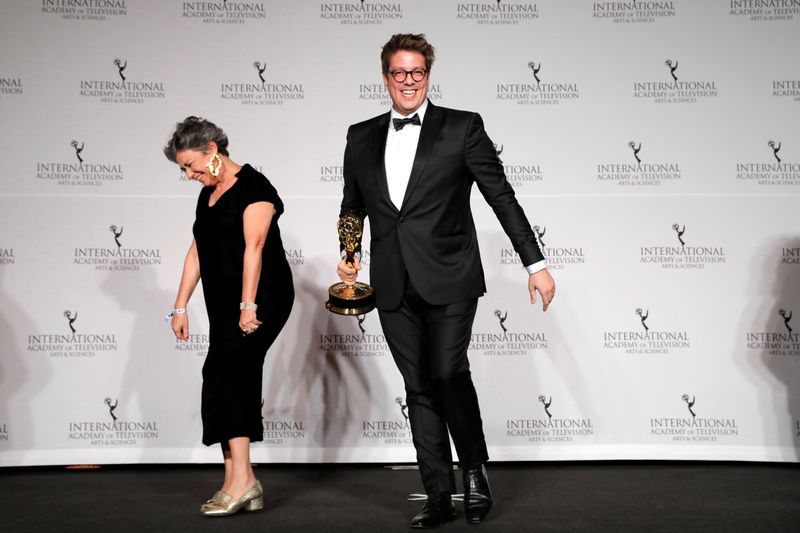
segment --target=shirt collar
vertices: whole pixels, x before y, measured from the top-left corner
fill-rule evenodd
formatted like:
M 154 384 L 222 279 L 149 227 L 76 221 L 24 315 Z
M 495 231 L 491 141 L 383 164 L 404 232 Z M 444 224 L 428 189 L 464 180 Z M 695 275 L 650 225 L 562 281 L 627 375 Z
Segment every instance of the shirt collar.
M 405 118 L 409 118 L 415 114 L 419 115 L 421 125 L 424 121 L 424 117 L 428 106 L 428 102 L 427 98 L 420 106 L 416 111 L 408 115 L 408 117 L 404 116 L 399 113 L 393 108 L 391 108 L 390 115 L 390 125 L 391 123 L 391 119 L 397 118 L 401 119 Z

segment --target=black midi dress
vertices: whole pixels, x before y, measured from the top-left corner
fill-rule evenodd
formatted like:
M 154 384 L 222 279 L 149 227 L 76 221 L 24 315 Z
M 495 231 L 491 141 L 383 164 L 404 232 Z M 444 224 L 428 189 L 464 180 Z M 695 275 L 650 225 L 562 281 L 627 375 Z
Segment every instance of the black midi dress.
M 289 317 L 294 298 L 292 275 L 282 243 L 278 221 L 284 210 L 283 203 L 269 180 L 247 163 L 236 175 L 238 179 L 212 206 L 208 205 L 213 187 L 204 187 L 199 196 L 193 230 L 200 266 L 200 273 L 209 322 L 209 349 L 202 371 L 203 380 L 201 406 L 204 445 L 223 443 L 234 437 L 249 437 L 251 441 L 263 441 L 261 408 L 262 402 L 262 371 L 266 354 Z M 258 308 L 256 314 L 262 324 L 254 333 L 244 336 L 238 325 L 242 292 L 244 250 L 243 213 L 251 203 L 269 201 L 275 208 L 262 254 L 262 266 L 255 299 Z

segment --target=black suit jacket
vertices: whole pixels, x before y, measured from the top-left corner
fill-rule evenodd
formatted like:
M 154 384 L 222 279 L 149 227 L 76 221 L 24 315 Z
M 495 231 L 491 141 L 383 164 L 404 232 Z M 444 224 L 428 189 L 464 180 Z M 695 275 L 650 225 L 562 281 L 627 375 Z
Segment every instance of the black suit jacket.
M 398 307 L 404 293 L 406 274 L 422 298 L 432 305 L 444 305 L 478 297 L 486 291 L 476 232 L 470 206 L 470 189 L 474 182 L 493 210 L 524 264 L 530 265 L 544 258 L 526 217 L 505 177 L 503 168 L 478 114 L 435 106 L 429 102 L 422 125 L 416 154 L 403 203 L 399 210 L 390 200 L 384 158 L 390 113 L 384 114 L 351 126 L 348 131 L 343 170 L 344 182 L 342 212 L 357 211 L 369 217 L 371 236 L 370 283 L 374 286 L 378 309 L 391 310 Z

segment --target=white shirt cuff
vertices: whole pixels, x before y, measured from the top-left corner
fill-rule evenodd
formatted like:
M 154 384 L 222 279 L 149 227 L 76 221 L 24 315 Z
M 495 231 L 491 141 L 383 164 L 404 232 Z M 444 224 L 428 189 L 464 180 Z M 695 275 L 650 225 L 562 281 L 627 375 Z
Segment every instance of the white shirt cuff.
M 535 274 L 541 270 L 547 268 L 546 261 L 544 259 L 540 261 L 530 265 L 525 266 L 526 269 L 529 275 Z

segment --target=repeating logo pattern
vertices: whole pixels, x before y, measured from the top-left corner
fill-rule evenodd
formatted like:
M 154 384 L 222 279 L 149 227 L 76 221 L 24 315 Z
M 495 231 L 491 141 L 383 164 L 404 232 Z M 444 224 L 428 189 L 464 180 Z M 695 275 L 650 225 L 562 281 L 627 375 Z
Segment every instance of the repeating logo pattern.
M 632 140 L 627 143 L 630 154 L 630 158 L 626 161 L 601 163 L 597 165 L 597 181 L 603 183 L 611 183 L 625 187 L 653 187 L 675 182 L 682 180 L 682 172 L 678 162 L 661 162 L 648 160 L 646 146 L 643 151 L 643 142 Z
M 800 356 L 800 334 L 794 332 L 795 328 L 792 324 L 793 313 L 792 309 L 780 307 L 770 321 L 770 329 L 766 331 L 749 331 L 745 333 L 746 349 L 759 355 L 791 357 Z
M 410 424 L 408 416 L 408 407 L 402 397 L 398 395 L 393 402 L 397 404 L 397 415 L 392 418 L 383 419 L 363 420 L 360 428 L 361 440 L 368 442 L 377 442 L 388 445 L 393 445 L 402 444 L 407 445 L 412 443 Z
M 10 248 L 0 247 L 0 266 L 9 265 L 15 264 L 17 259 L 14 248 Z
M 634 312 L 640 327 L 637 328 L 603 331 L 603 349 L 612 352 L 620 352 L 632 355 L 645 355 L 670 354 L 680 350 L 687 350 L 691 348 L 691 340 L 687 331 L 675 329 L 663 329 L 656 327 L 650 327 L 654 324 L 648 322 L 651 317 L 650 309 L 637 307 Z
M 327 165 L 321 165 L 319 172 L 319 182 L 329 184 L 335 184 L 340 187 L 343 183 L 343 166 L 340 164 L 331 164 Z
M 652 23 L 659 20 L 676 16 L 676 10 L 673 1 L 662 1 L 633 0 L 629 1 L 608 1 L 592 3 L 592 17 L 598 20 L 607 21 L 617 24 L 641 24 Z
M 521 440 L 532 443 L 543 443 L 550 444 L 584 442 L 593 440 L 595 433 L 595 427 L 591 418 L 577 416 L 563 417 L 559 416 L 555 409 L 552 396 L 542 394 L 538 396 L 538 401 L 541 405 L 541 415 L 537 417 L 516 419 L 506 419 L 505 436 L 510 439 Z
M 99 102 L 111 104 L 140 104 L 162 100 L 166 97 L 165 82 L 157 80 L 142 80 L 137 76 L 133 79 L 128 69 L 128 63 L 126 59 L 115 58 L 112 62 L 116 75 L 111 79 L 80 80 L 78 95 L 83 98 L 91 99 Z
M 521 77 L 516 80 L 496 84 L 496 100 L 507 103 L 514 103 L 520 105 L 555 105 L 578 100 L 581 94 L 577 83 L 572 81 L 556 79 L 547 74 L 547 69 L 541 61 L 529 61 L 526 66 L 529 76 L 525 82 Z
M 297 266 L 305 264 L 305 260 L 303 248 L 286 248 L 285 251 L 286 258 L 290 265 Z
M 633 98 L 637 101 L 644 101 L 661 104 L 689 104 L 717 97 L 718 93 L 717 83 L 713 80 L 691 79 L 685 79 L 683 75 L 678 73 L 679 61 L 668 58 L 663 62 L 666 68 L 666 77 L 661 81 L 634 81 L 633 86 Z
M 781 251 L 781 263 L 789 265 L 800 265 L 800 247 L 784 247 Z M 0 251 L 0 264 L 2 261 L 2 251 Z
M 486 356 L 520 356 L 533 355 L 536 351 L 548 349 L 549 342 L 544 332 L 531 330 L 521 330 L 509 327 L 507 323 L 508 311 L 496 309 L 493 314 L 497 322 L 497 328 L 493 331 L 487 331 L 473 330 L 468 351 Z
M 392 22 L 401 21 L 404 16 L 401 2 L 385 2 L 370 0 L 362 0 L 358 2 L 354 1 L 348 2 L 324 2 L 320 4 L 320 19 L 328 22 L 346 25 L 379 25 L 385 22 Z
M 305 96 L 304 88 L 302 83 L 279 80 L 275 80 L 273 74 L 265 61 L 257 60 L 251 64 L 255 72 L 249 74 L 246 78 L 252 81 L 245 81 L 244 75 L 241 81 L 225 81 L 220 84 L 219 100 L 230 102 L 237 102 L 243 105 L 284 105 L 290 102 L 298 102 L 304 100 Z
M 22 95 L 24 91 L 23 82 L 21 78 L 5 77 L 0 77 L 0 101 L 7 96 L 11 96 Z
M 674 237 L 674 245 L 654 245 L 640 246 L 640 254 L 639 263 L 648 265 L 657 266 L 663 269 L 703 269 L 715 265 L 724 264 L 727 259 L 726 252 L 722 246 L 706 245 L 696 245 L 692 243 L 685 224 L 673 223 L 671 227 Z
M 88 21 L 104 21 L 110 18 L 118 18 L 127 16 L 127 9 L 126 0 L 42 0 L 41 14 L 52 16 L 56 16 L 65 20 Z
M 105 247 L 76 247 L 73 251 L 73 264 L 91 267 L 95 270 L 102 271 L 138 271 L 142 268 L 160 266 L 163 259 L 160 248 L 138 247 L 132 247 L 124 246 L 122 239 L 124 228 L 120 225 L 112 224 L 108 227 L 113 245 Z
M 206 333 L 196 334 L 190 333 L 189 338 L 185 340 L 176 338 L 175 340 L 174 351 L 179 352 L 193 353 L 199 357 L 204 357 L 207 355 L 209 348 L 209 335 Z
M 69 144 L 72 154 L 72 161 L 50 162 L 38 162 L 36 165 L 35 180 L 50 183 L 63 187 L 79 189 L 89 189 L 106 185 L 122 183 L 126 177 L 122 164 L 96 161 L 97 155 L 87 148 L 85 142 L 73 139 Z
M 370 315 L 363 315 L 356 317 L 338 317 L 334 325 L 340 326 L 348 322 L 355 320 L 358 333 L 342 333 L 335 331 L 320 333 L 318 351 L 322 353 L 332 353 L 349 358 L 378 357 L 385 357 L 389 355 L 388 345 L 383 333 L 373 333 L 369 331 L 371 327 L 367 322 L 367 316 L 371 321 L 378 319 L 374 313 Z
M 773 80 L 772 85 L 772 96 L 778 98 L 783 98 L 790 99 L 795 102 L 800 102 L 800 80 L 783 79 L 785 80 Z
M 508 153 L 503 157 L 504 147 L 502 144 L 493 143 L 498 159 L 502 165 L 507 180 L 512 187 L 516 189 L 522 190 L 534 184 L 540 183 L 545 179 L 540 164 L 530 161 L 523 161 L 516 159 L 516 154 Z
M 482 2 L 459 2 L 456 6 L 456 20 L 481 25 L 517 25 L 538 20 L 541 16 L 537 2 L 510 2 L 506 0 L 486 0 Z
M 131 420 L 118 412 L 119 400 L 106 397 L 103 401 L 108 416 L 103 420 L 97 419 L 89 421 L 68 422 L 67 439 L 81 445 L 93 447 L 128 447 L 141 445 L 143 441 L 151 441 L 158 440 L 160 431 L 156 420 Z
M 769 139 L 765 144 L 767 149 L 764 153 L 764 160 L 756 162 L 740 162 L 736 164 L 736 182 L 767 186 L 775 186 L 780 187 L 796 185 L 800 185 L 800 163 L 795 160 L 790 160 L 782 142 L 778 140 Z
M 263 430 L 263 445 L 281 445 L 290 444 L 286 441 L 294 441 L 306 439 L 306 423 L 302 420 L 262 420 Z
M 42 353 L 54 358 L 63 358 L 68 359 L 92 357 L 104 353 L 115 353 L 118 349 L 118 341 L 116 333 L 109 331 L 100 331 L 82 327 L 78 321 L 79 315 L 78 311 L 68 309 L 62 312 L 64 326 L 59 325 L 59 330 L 54 329 L 44 332 L 28 333 L 26 352 L 31 354 Z
M 545 239 L 548 229 L 544 224 L 537 223 L 532 226 L 533 232 L 546 259 L 548 269 L 553 270 L 563 270 L 575 268 L 586 263 L 586 255 L 583 247 L 566 245 L 557 242 L 553 246 L 552 233 L 547 237 L 547 243 Z M 508 251 L 501 251 L 501 260 L 503 255 L 507 255 Z
M 289 419 L 284 417 L 274 416 L 266 416 L 262 415 L 263 439 L 261 442 L 255 442 L 254 445 L 276 446 L 285 445 L 292 445 L 306 438 L 306 424 L 304 420 L 298 419 Z M 263 411 L 265 400 L 262 398 L 261 405 Z
M 680 396 L 680 401 L 685 407 L 685 415 L 681 417 L 670 417 L 650 418 L 649 433 L 651 438 L 667 440 L 676 443 L 700 443 L 734 441 L 738 438 L 740 428 L 735 418 L 720 416 L 704 416 L 697 402 L 695 395 L 685 393 Z
M 205 24 L 244 24 L 249 22 L 264 21 L 268 16 L 263 2 L 259 2 L 232 0 L 214 1 L 204 0 L 202 1 L 182 1 L 183 8 L 182 17 L 188 20 L 199 21 Z
M 584 109 L 568 105 L 572 101 L 591 96 L 593 106 L 595 99 L 614 92 L 617 82 L 624 83 L 621 98 L 640 106 L 660 103 L 667 105 L 707 101 L 715 97 L 721 79 L 714 80 L 710 64 L 698 64 L 701 56 L 692 57 L 682 48 L 660 50 L 645 66 L 648 72 L 624 76 L 624 69 L 614 69 L 611 63 L 629 61 L 622 51 L 617 59 L 605 55 L 594 71 L 575 72 L 569 70 L 570 65 L 558 64 L 561 56 L 548 56 L 549 49 L 529 49 L 516 59 L 513 70 L 500 76 L 503 87 L 497 86 L 497 104 L 506 111 L 520 110 L 519 105 L 562 105 L 566 111 Z M 83 188 L 85 192 L 109 194 L 118 192 L 117 185 L 128 186 L 134 177 L 127 158 L 124 171 L 117 156 L 103 150 L 91 131 L 81 126 L 80 120 L 55 142 L 54 154 L 34 157 L 26 173 L 37 194 L 55 196 L 68 188 Z M 62 357 L 53 368 L 66 364 L 67 358 L 80 359 L 95 356 L 134 356 L 126 353 L 127 343 L 112 323 L 95 323 L 91 306 L 82 301 L 60 301 L 43 316 L 38 314 L 34 326 L 26 326 L 21 342 L 28 347 L 24 357 Z M 96 64 L 88 63 L 90 73 L 81 85 L 80 97 L 71 115 L 86 117 L 117 105 L 142 104 L 163 102 L 167 92 L 160 69 L 133 49 L 112 47 Z M 643 237 L 618 258 L 624 261 L 635 260 L 653 267 L 649 274 L 659 274 L 661 268 L 717 268 L 717 263 L 726 263 L 726 254 L 736 251 L 721 248 L 720 232 L 705 231 L 690 209 L 674 212 L 649 230 L 644 229 Z M 683 179 L 682 172 L 691 166 L 692 176 L 703 171 L 692 158 L 685 158 L 670 146 L 658 146 L 655 137 L 636 127 L 633 131 L 623 132 L 614 139 L 610 149 L 595 162 L 597 180 L 620 192 L 625 187 L 653 187 L 675 183 Z M 633 300 L 623 306 L 618 322 L 601 341 L 611 343 L 636 343 L 611 345 L 606 349 L 626 353 L 667 353 L 704 355 L 688 349 L 693 341 L 700 350 L 697 337 L 700 333 L 716 342 L 715 328 L 702 331 L 682 322 L 679 315 L 654 301 Z M 116 264 L 120 270 L 134 270 L 132 266 L 160 265 L 160 251 L 152 256 L 145 254 L 126 256 L 132 250 L 151 250 L 154 244 L 131 219 L 121 216 L 116 219 L 101 220 L 94 226 L 90 237 L 73 227 L 60 233 L 75 244 L 67 244 L 74 266 L 63 270 L 66 274 L 77 269 L 84 274 L 93 269 L 101 270 Z M 738 430 L 730 408 L 734 403 L 713 403 L 707 391 L 681 385 L 666 398 L 663 413 L 653 413 L 653 420 L 647 428 L 652 438 L 678 442 L 713 442 L 713 438 L 734 438 L 729 434 L 702 433 L 707 430 Z M 733 183 L 733 169 L 740 157 L 745 159 L 736 169 L 737 180 L 748 185 L 786 187 L 800 184 L 796 137 L 783 124 L 780 113 L 772 131 L 761 132 L 745 147 L 750 154 L 728 157 L 728 186 Z M 484 310 L 483 323 L 473 336 L 470 350 L 473 355 L 498 356 L 536 355 L 539 350 L 549 349 L 549 341 L 559 342 L 557 337 L 538 331 L 535 317 L 526 317 L 508 302 L 499 299 Z M 290 79 L 290 70 L 280 68 L 278 59 L 269 50 L 255 48 L 241 53 L 230 77 L 237 85 L 226 89 L 221 78 L 210 89 L 221 105 L 235 104 L 239 94 L 243 102 L 249 98 L 268 100 L 280 92 L 275 86 L 280 84 L 301 86 L 313 78 Z M 410 8 L 404 1 L 386 2 L 379 0 L 347 0 L 326 2 L 322 0 L 304 12 L 308 15 L 311 30 L 325 27 L 340 36 L 346 36 L 349 30 L 368 30 L 370 25 L 383 24 L 386 29 L 401 21 Z M 587 430 L 580 422 L 562 423 L 561 427 L 547 425 L 560 420 L 585 420 L 584 414 L 570 408 L 570 403 L 563 393 L 543 390 L 531 392 L 525 412 L 519 413 L 520 419 L 509 421 L 506 428 L 511 439 L 542 439 L 534 442 L 549 443 L 566 442 L 566 438 L 584 438 L 586 433 L 572 435 L 549 431 L 566 429 Z M 611 29 L 605 24 L 659 24 L 666 33 L 679 34 L 681 20 L 675 20 L 677 7 L 679 19 L 689 18 L 695 11 L 683 13 L 684 2 L 622 0 L 591 2 L 580 8 L 582 20 L 595 19 L 596 23 L 585 22 L 584 26 Z M 740 351 L 756 357 L 800 356 L 797 325 L 792 312 L 797 309 L 796 301 L 779 301 L 761 315 L 753 331 L 735 331 Z M 241 24 L 262 21 L 272 16 L 273 8 L 284 10 L 285 4 L 228 0 L 200 1 L 183 1 L 163 10 L 163 15 L 205 33 L 222 29 L 204 24 Z M 535 23 L 540 17 L 549 15 L 548 7 L 557 5 L 550 2 L 498 0 L 477 0 L 473 2 L 453 2 L 443 8 L 444 17 L 464 29 L 480 33 L 487 29 L 479 26 L 504 25 Z M 122 427 L 127 431 L 134 402 L 122 394 L 102 389 L 85 408 L 86 425 L 77 426 L 70 436 L 78 445 L 92 442 L 93 446 L 127 446 L 144 441 L 111 431 L 98 424 Z M 330 318 L 327 332 L 319 335 L 320 351 L 334 351 L 337 356 L 354 357 L 370 357 L 388 355 L 388 349 L 378 327 L 376 314 L 345 318 Z M 65 22 L 69 20 L 126 20 L 129 5 L 139 16 L 137 5 L 123 0 L 43 0 L 34 4 L 33 9 L 46 27 L 85 27 Z M 516 146 L 512 138 L 498 138 L 495 150 L 510 183 L 519 192 L 533 191 L 525 188 L 542 181 L 544 174 L 535 153 Z M 385 412 L 377 415 L 377 420 L 365 420 L 359 429 L 357 420 L 352 430 L 362 429 L 362 438 L 370 444 L 400 442 L 385 439 L 402 439 L 408 420 L 408 405 L 403 397 L 388 393 L 384 398 Z M 777 22 L 776 29 L 791 28 L 784 22 L 796 19 L 797 0 L 729 0 L 716 7 L 717 16 L 726 19 L 729 7 L 731 16 L 745 19 Z M 7 107 L 21 102 L 28 107 L 33 96 L 60 87 L 52 74 L 58 69 L 52 63 L 48 72 L 30 79 L 27 72 L 5 72 L 6 77 L 0 77 L 0 96 Z M 736 88 L 735 94 L 756 93 L 752 96 L 775 106 L 792 107 L 800 101 L 800 81 L 791 78 L 797 74 L 788 71 L 769 74 L 775 78 Z M 582 247 L 591 246 L 575 232 L 573 241 L 562 233 L 554 220 L 538 220 L 536 235 L 554 269 L 558 269 L 557 249 L 578 251 L 562 263 L 560 268 L 569 269 L 585 262 Z M 306 437 L 307 421 L 293 418 L 284 412 L 266 413 L 263 424 L 265 444 L 281 446 Z M 708 162 L 714 146 L 731 146 L 730 138 L 698 139 L 703 131 L 692 131 L 689 123 L 679 121 L 683 116 L 676 113 L 673 124 L 652 125 L 663 132 L 672 128 L 688 136 L 686 146 L 691 144 L 701 163 Z M 355 97 L 369 105 L 387 106 L 389 102 L 382 84 L 363 84 L 352 83 L 350 93 L 341 99 L 351 107 L 359 107 Z M 343 181 L 341 162 L 333 155 L 328 166 L 319 161 L 305 177 L 311 183 L 335 183 L 338 189 Z M 21 249 L 16 242 L 4 242 L 0 252 L 0 265 L 19 265 L 28 269 L 36 243 L 27 243 Z M 767 259 L 771 266 L 800 264 L 800 250 L 795 243 L 782 242 L 768 251 Z M 208 334 L 197 332 L 186 342 L 175 342 L 175 351 L 184 351 L 191 357 L 205 355 L 208 348 Z M 515 115 L 525 127 L 534 128 L 539 120 L 558 117 L 539 116 L 538 111 L 554 112 L 558 109 L 528 109 L 530 116 Z M 548 161 L 576 155 L 577 151 L 585 148 L 561 138 L 556 149 L 563 153 L 558 157 L 548 157 Z M 800 440 L 800 421 L 779 412 L 782 418 L 776 422 L 786 436 L 790 423 L 794 434 Z M 293 266 L 303 265 L 309 248 L 286 249 L 286 257 Z M 517 253 L 510 248 L 500 250 L 499 263 L 521 269 Z M 80 71 L 62 68 L 64 85 L 74 98 L 78 79 L 69 80 L 70 73 Z M 0 441 L 7 441 L 12 428 L 18 435 L 20 428 L 0 423 Z M 19 270 L 5 270 L 7 288 L 17 283 Z M 631 84 L 637 81 L 645 83 L 640 96 L 631 99 Z M 548 181 L 560 179 L 561 169 L 546 167 Z M 604 239 L 613 241 L 615 228 L 611 225 L 600 229 Z M 568 326 L 576 324 L 577 316 L 571 313 L 557 320 Z M 432 100 L 442 96 L 436 85 L 431 83 L 429 94 Z M 155 263 L 134 264 L 127 259 L 157 259 Z M 269 116 L 257 117 L 252 120 L 270 127 Z M 638 275 L 651 267 L 628 265 Z M 57 234 L 49 232 L 47 242 L 42 243 L 43 250 L 54 249 L 48 238 Z M 598 94 L 589 94 L 588 89 L 607 83 Z M 583 177 L 592 181 L 592 166 L 582 171 Z M 644 435 L 649 416 L 636 427 Z M 599 348 L 600 334 L 593 341 L 595 352 L 604 353 Z M 137 168 L 145 161 L 134 154 L 132 160 Z M 722 72 L 723 62 L 714 64 L 714 72 Z M 762 26 L 758 24 L 738 24 L 738 28 Z M 294 96 L 283 98 L 283 105 L 290 104 Z M 747 227 L 744 234 L 752 234 L 757 228 Z M 92 58 L 88 55 L 72 59 L 88 61 Z M 714 273 L 727 273 L 722 264 Z M 613 72 L 623 72 L 623 78 L 614 78 Z M 455 97 L 463 100 L 463 87 Z M 727 99 L 719 98 L 719 105 L 728 104 Z M 584 80 L 592 81 L 592 87 L 584 86 Z M 792 269 L 780 267 L 781 275 Z M 163 349 L 170 351 L 169 339 Z M 677 343 L 665 348 L 663 342 Z M 231 105 L 227 109 L 247 109 Z M 30 178 L 35 164 L 35 180 Z M 36 166 L 39 157 L 47 159 Z M 319 166 L 319 181 L 314 178 Z M 370 261 L 365 249 L 365 264 Z M 204 73 L 214 76 L 212 68 Z M 446 45 L 442 45 L 441 52 L 447 52 Z M 747 69 L 741 63 L 740 73 Z M 509 50 L 497 50 L 508 55 Z M 373 431 L 394 433 L 364 433 Z M 532 144 L 531 150 L 541 148 Z M 31 64 L 29 70 L 39 68 Z M 361 28 L 347 27 L 359 24 Z M 691 26 L 698 21 L 689 20 Z
M 752 21 L 773 22 L 782 22 L 794 20 L 796 16 L 800 15 L 800 0 L 730 0 L 730 16 L 745 18 Z

